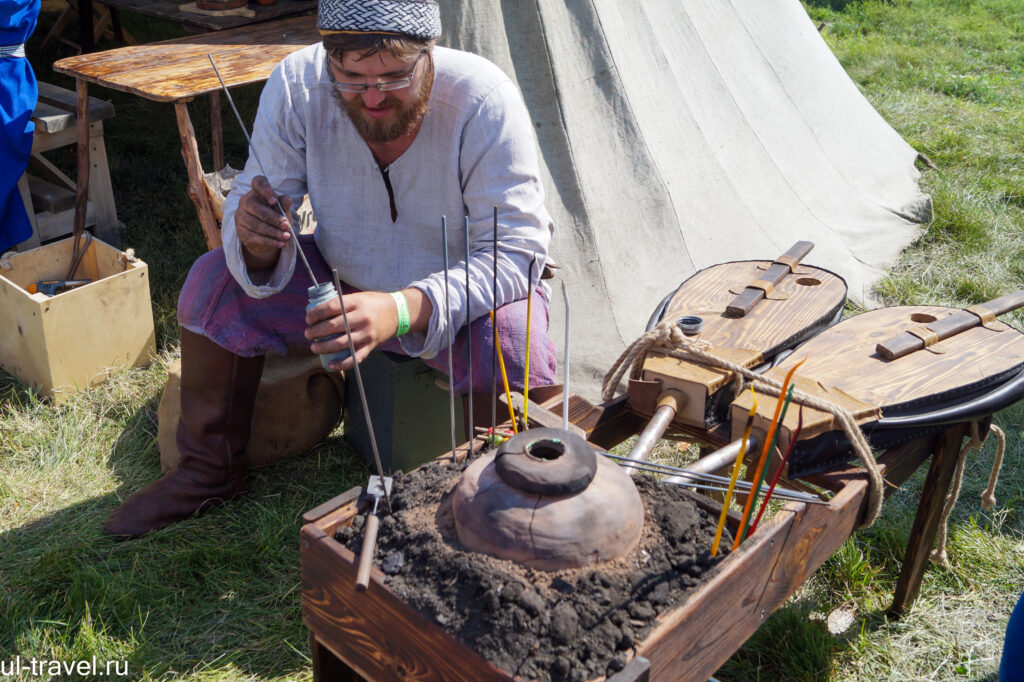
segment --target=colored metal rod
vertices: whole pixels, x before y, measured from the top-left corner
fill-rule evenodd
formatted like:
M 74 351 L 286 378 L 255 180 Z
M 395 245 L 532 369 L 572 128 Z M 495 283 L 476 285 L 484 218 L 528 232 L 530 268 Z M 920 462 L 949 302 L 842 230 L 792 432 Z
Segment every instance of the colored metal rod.
M 758 513 L 751 525 L 750 534 L 752 534 L 756 531 L 759 522 L 775 489 L 776 485 L 797 442 L 802 429 L 803 411 L 803 404 L 801 404 L 799 410 L 797 427 L 793 434 L 789 445 L 771 482 L 763 500 Z
M 493 206 L 492 263 L 492 304 L 491 321 L 493 334 L 495 338 L 494 348 L 492 352 L 492 395 L 491 426 L 492 432 L 496 429 L 497 401 L 497 368 L 496 363 L 498 351 L 497 330 L 496 324 L 498 267 L 497 263 L 498 253 L 497 247 L 498 225 L 498 216 L 497 206 Z
M 468 410 L 467 428 L 466 429 L 469 449 L 468 454 L 470 458 L 473 454 L 473 444 L 474 436 L 472 428 L 475 424 L 473 404 L 473 376 L 472 367 L 473 363 L 472 342 L 472 331 L 470 273 L 470 264 L 471 248 L 469 226 L 469 217 L 465 215 L 464 222 L 465 245 L 466 251 L 466 270 L 465 274 L 466 292 L 466 327 L 468 388 L 467 392 Z
M 226 96 L 234 112 L 251 151 L 264 177 L 269 179 L 242 119 L 230 93 L 217 68 L 209 52 L 207 56 L 211 64 Z M 278 200 L 277 206 L 285 221 L 294 240 L 296 249 L 303 262 L 314 285 L 318 284 L 316 279 L 303 251 L 299 245 L 297 235 L 291 221 Z
M 748 415 L 743 434 L 742 444 L 734 464 L 716 531 L 711 550 L 711 556 L 716 557 L 717 553 L 735 488 L 740 468 L 748 446 L 754 418 L 757 408 L 757 398 L 752 386 L 751 391 L 754 401 Z
M 450 426 L 452 446 L 452 463 L 456 462 L 457 439 L 456 434 L 453 362 L 452 335 L 452 322 L 450 310 L 448 244 L 446 216 L 442 216 L 441 221 L 445 292 L 445 304 L 446 338 L 448 349 L 448 364 L 450 415 Z
M 524 398 L 523 410 L 524 430 L 529 428 L 528 416 L 530 373 L 530 347 L 531 337 L 533 277 L 533 273 L 536 263 L 537 254 L 534 255 L 528 268 L 527 305 L 526 340 L 525 345 L 524 380 L 523 394 Z
M 511 397 L 511 393 L 502 352 L 501 353 L 497 329 L 495 324 L 494 329 L 494 344 L 497 351 L 497 356 L 500 364 L 500 368 L 503 384 L 511 422 L 512 424 L 513 434 L 518 433 L 515 414 Z M 492 311 L 492 325 L 495 323 L 494 314 Z M 492 432 L 496 431 L 496 427 L 492 427 Z
M 565 311 L 564 350 L 563 407 L 563 420 L 562 427 L 563 431 L 568 431 L 568 422 L 569 398 L 570 394 L 569 387 L 570 355 L 570 306 L 565 284 L 563 280 L 561 285 Z
M 770 451 L 773 446 L 775 432 L 778 428 L 783 399 L 795 370 L 807 360 L 804 358 L 789 370 L 781 387 L 776 406 L 775 412 L 763 447 L 759 464 L 754 476 L 755 479 L 760 478 Z M 740 526 L 742 532 L 735 535 L 733 550 L 737 549 L 745 534 L 746 528 L 754 501 L 753 497 L 748 494 L 744 510 L 743 517 Z
M 350 328 L 345 307 L 342 289 L 337 269 L 333 269 L 332 271 L 342 310 L 346 335 L 349 346 L 352 351 L 353 369 L 369 436 L 377 472 L 382 480 L 386 477 L 384 473 L 377 444 L 360 371 L 358 358 L 352 345 Z M 390 494 L 386 490 L 385 497 L 389 513 L 391 512 Z
M 769 448 L 767 457 L 764 461 L 764 466 L 759 467 L 756 484 L 753 495 L 754 505 L 761 492 L 766 474 L 771 462 L 775 447 L 777 443 L 779 433 L 779 429 L 776 429 Z M 793 395 L 794 386 L 790 385 L 782 409 L 779 420 L 780 425 L 785 417 Z M 749 533 L 751 516 L 746 516 L 746 523 L 741 529 L 742 539 L 745 539 Z M 750 511 L 753 512 L 753 506 Z

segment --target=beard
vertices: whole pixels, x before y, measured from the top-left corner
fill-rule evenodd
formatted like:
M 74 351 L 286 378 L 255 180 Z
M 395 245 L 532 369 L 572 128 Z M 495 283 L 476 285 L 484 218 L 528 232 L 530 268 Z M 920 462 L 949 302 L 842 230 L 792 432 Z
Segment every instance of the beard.
M 385 119 L 374 119 L 365 112 L 365 106 L 362 96 L 358 96 L 348 102 L 335 91 L 335 95 L 359 134 L 369 143 L 387 143 L 399 138 L 420 126 L 428 110 L 428 103 L 432 87 L 432 77 L 425 80 L 415 101 L 408 107 L 389 92 L 381 104 L 395 108 Z

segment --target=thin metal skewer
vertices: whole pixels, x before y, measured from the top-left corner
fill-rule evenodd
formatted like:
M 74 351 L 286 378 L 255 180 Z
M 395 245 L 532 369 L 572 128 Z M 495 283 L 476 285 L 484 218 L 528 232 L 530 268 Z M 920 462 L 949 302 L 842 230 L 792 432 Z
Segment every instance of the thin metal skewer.
M 496 428 L 497 400 L 497 354 L 498 350 L 496 322 L 497 302 L 497 283 L 498 279 L 497 266 L 498 251 L 497 247 L 498 227 L 498 214 L 497 205 L 493 209 L 493 231 L 492 246 L 493 260 L 492 309 L 492 331 L 496 340 L 492 348 L 492 400 L 491 423 L 492 433 Z
M 524 374 L 523 385 L 523 410 L 522 417 L 524 430 L 529 428 L 528 413 L 529 398 L 530 376 L 531 340 L 532 336 L 532 312 L 533 274 L 537 261 L 538 254 L 535 252 L 528 267 L 526 339 L 525 346 Z
M 700 474 L 676 467 L 654 463 L 638 461 L 608 453 L 599 453 L 612 459 L 622 466 L 634 468 L 652 473 L 664 474 L 669 473 L 677 473 L 679 478 L 685 477 L 694 479 L 692 481 L 670 480 L 665 482 L 686 486 L 718 484 L 726 486 L 729 482 L 729 478 L 708 474 Z M 797 501 L 816 503 L 825 503 L 821 499 L 813 494 L 777 488 L 776 495 Z M 736 490 L 743 492 L 749 492 L 752 488 L 752 483 L 744 481 L 737 481 Z M 727 488 L 713 488 L 718 490 L 727 491 Z
M 442 216 L 441 221 L 443 257 L 444 261 L 445 303 L 446 333 L 448 351 L 448 363 L 450 414 L 450 425 L 452 445 L 452 463 L 457 462 L 456 453 L 457 445 L 455 419 L 454 379 L 453 368 L 452 329 L 452 322 L 450 310 L 448 246 L 446 216 Z
M 218 70 L 209 52 L 207 56 L 212 66 L 224 92 L 233 110 L 248 144 L 252 154 L 257 163 L 263 176 L 269 180 L 268 176 L 261 162 L 240 114 L 227 87 Z M 298 236 L 290 219 L 278 200 L 276 204 L 281 214 L 284 218 L 295 243 L 296 249 L 303 262 L 314 285 L 318 284 L 310 265 L 303 251 L 298 242 Z
M 469 450 L 468 457 L 472 457 L 474 436 L 472 428 L 475 424 L 473 405 L 473 378 L 472 367 L 473 363 L 472 342 L 472 331 L 470 275 L 470 262 L 471 248 L 469 228 L 469 217 L 465 215 L 464 224 L 466 255 L 466 270 L 465 274 L 466 288 L 466 333 L 468 364 L 467 368 L 468 382 L 467 400 L 468 404 L 467 434 Z
M 337 269 L 333 269 L 332 272 L 342 310 L 344 325 L 353 363 L 353 369 L 370 439 L 373 454 L 378 474 L 382 480 L 386 477 L 384 473 L 375 436 L 370 413 L 367 402 L 358 361 L 355 350 L 352 346 L 351 334 L 340 281 Z M 389 514 L 392 511 L 389 492 L 385 488 L 385 497 Z
M 563 415 L 562 430 L 568 431 L 569 391 L 570 349 L 570 307 L 564 280 L 561 284 L 565 310 L 564 357 L 563 401 Z

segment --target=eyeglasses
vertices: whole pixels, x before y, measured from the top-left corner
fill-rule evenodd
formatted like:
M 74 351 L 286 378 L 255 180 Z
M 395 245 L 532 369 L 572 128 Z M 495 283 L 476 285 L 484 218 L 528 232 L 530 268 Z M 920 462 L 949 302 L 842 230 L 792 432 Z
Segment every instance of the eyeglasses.
M 410 87 L 416 67 L 426 52 L 421 52 L 406 75 L 400 78 L 388 81 L 379 81 L 372 84 L 358 83 L 346 83 L 338 82 L 335 78 L 329 54 L 325 55 L 325 66 L 333 86 L 339 91 L 347 93 L 364 93 L 370 88 L 375 88 L 381 92 L 393 91 Z

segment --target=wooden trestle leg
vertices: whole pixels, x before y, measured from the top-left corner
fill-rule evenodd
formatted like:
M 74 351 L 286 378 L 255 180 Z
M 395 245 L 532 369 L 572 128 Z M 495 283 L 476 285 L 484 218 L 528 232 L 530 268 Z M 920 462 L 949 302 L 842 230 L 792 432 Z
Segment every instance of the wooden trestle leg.
M 890 611 L 893 616 L 900 616 L 917 598 L 935 539 L 963 440 L 968 433 L 969 425 L 960 424 L 949 428 L 938 436 L 907 546 L 902 569 L 898 578 Z
M 208 248 L 213 249 L 222 245 L 219 227 L 210 202 L 209 196 L 206 190 L 203 170 L 199 155 L 193 126 L 187 108 L 187 101 L 175 101 L 175 108 L 180 137 L 182 144 L 182 155 L 186 165 L 189 180 L 188 193 L 196 206 L 202 228 L 207 241 Z

